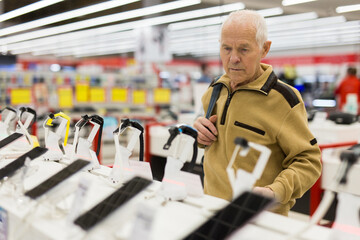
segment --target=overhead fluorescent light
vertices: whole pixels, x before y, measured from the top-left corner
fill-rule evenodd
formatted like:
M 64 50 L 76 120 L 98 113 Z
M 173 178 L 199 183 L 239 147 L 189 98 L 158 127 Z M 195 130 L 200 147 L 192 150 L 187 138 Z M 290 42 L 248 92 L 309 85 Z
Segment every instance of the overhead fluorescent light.
M 98 12 L 128 4 L 139 1 L 140 0 L 111 0 L 113 1 L 108 1 L 77 9 L 66 12 L 39 19 L 21 24 L 5 28 L 0 30 L 0 36 L 8 35 L 14 33 L 32 29 L 43 26 L 62 21 L 82 16 Z
M 269 36 L 274 37 L 295 37 L 302 36 L 302 37 L 307 34 L 311 35 L 312 34 L 328 32 L 333 32 L 337 34 L 340 34 L 345 31 L 360 31 L 360 21 L 349 21 L 351 22 L 347 22 L 335 25 L 326 26 L 315 28 L 310 28 L 298 30 L 281 32 L 276 32 L 269 34 Z
M 306 20 L 310 20 L 318 18 L 318 15 L 314 12 L 307 12 L 309 13 L 294 14 L 276 17 L 266 18 L 265 20 L 268 25 L 268 26 L 278 24 L 288 23 L 292 22 L 296 22 Z
M 299 4 L 304 3 L 315 1 L 317 0 L 283 0 L 282 3 L 283 6 L 287 6 Z
M 85 34 L 92 35 L 104 34 L 112 32 L 124 31 L 133 29 L 138 28 L 158 25 L 190 19 L 198 18 L 208 16 L 219 14 L 225 11 L 234 11 L 234 4 L 229 4 L 227 5 L 219 6 L 195 10 L 173 14 L 150 18 L 119 24 L 103 27 L 80 31 L 73 33 L 79 35 L 79 37 L 85 37 Z M 0 39 L 3 44 L 8 44 L 46 36 L 54 35 L 60 33 L 72 31 L 89 27 L 90 26 L 100 25 L 99 23 L 99 19 L 92 19 L 79 22 L 73 23 L 69 26 L 69 24 L 57 27 L 45 29 L 17 35 L 5 38 Z M 180 3 L 185 4 L 193 4 L 201 1 L 189 0 L 183 0 L 181 1 L 171 2 L 166 4 L 177 3 L 176 8 L 179 8 Z M 148 14 L 148 11 L 143 7 L 141 10 L 145 9 Z M 168 8 L 163 11 L 169 10 Z M 116 21 L 120 21 L 117 18 Z M 176 6 L 171 5 L 172 7 Z M 84 22 L 86 21 L 86 25 Z
M 217 17 L 205 18 L 197 20 L 188 21 L 170 24 L 169 23 L 168 29 L 172 31 L 184 29 L 195 28 L 214 25 L 219 25 L 223 23 L 227 16 L 219 16 Z M 257 12 L 264 17 L 279 15 L 281 15 L 283 12 L 282 8 L 278 7 L 274 8 L 259 10 Z M 242 9 L 245 7 L 242 3 L 242 7 L 240 4 L 237 8 L 234 9 L 237 10 Z M 232 12 L 233 11 L 235 10 L 230 8 Z
M 170 31 L 169 38 L 170 36 L 170 39 L 180 38 L 198 36 L 206 36 L 215 35 L 219 36 L 220 32 L 220 25 L 216 25 L 214 26 L 205 26 L 200 28 L 194 29 L 187 29 L 174 31 Z
M 114 48 L 109 49 L 103 48 L 105 49 L 99 49 L 91 52 L 87 51 L 81 53 L 77 53 L 73 56 L 78 57 L 83 57 L 107 55 L 111 55 L 115 54 L 126 53 L 135 51 L 135 46 L 133 45 L 127 45 L 125 46 L 119 46 L 119 47 L 114 49 Z M 56 56 L 60 56 L 62 55 L 58 55 Z
M 359 11 L 360 9 L 360 4 L 354 4 L 356 5 L 352 5 L 340 6 L 336 8 L 336 12 L 338 13 L 342 13 L 355 11 Z
M 25 6 L 6 13 L 0 15 L 0 22 L 2 22 L 18 16 L 24 15 L 24 14 L 35 11 L 37 10 L 59 2 L 63 1 L 65 0 L 43 0 Z
M 219 25 L 224 21 L 226 17 L 224 16 L 218 16 L 216 17 L 207 18 L 196 20 L 188 21 L 176 23 L 169 24 L 168 29 L 171 31 L 180 30 L 185 29 L 202 27 L 207 26 L 215 25 Z
M 269 34 L 272 32 L 278 32 L 292 30 L 299 29 L 312 28 L 320 26 L 323 26 L 335 24 L 342 23 L 346 22 L 346 18 L 343 16 L 337 16 L 333 17 L 329 17 L 312 20 L 309 20 L 297 22 L 283 24 L 273 25 L 269 26 L 268 29 Z
M 59 50 L 65 51 L 72 48 L 82 46 L 80 47 L 91 46 L 98 46 L 105 43 L 107 44 L 116 41 L 117 44 L 121 44 L 125 41 L 134 39 L 133 31 L 109 34 L 88 39 L 82 39 L 78 40 L 59 43 L 55 43 L 43 45 L 39 45 L 35 47 L 26 47 L 15 49 L 11 49 L 11 54 L 20 54 L 32 52 L 54 51 Z
M 153 14 L 163 12 L 180 8 L 197 4 L 201 3 L 201 0 L 179 0 L 171 2 L 129 11 L 104 16 L 81 21 L 76 22 L 46 29 L 34 31 L 0 39 L 3 44 L 8 44 L 10 43 L 23 41 L 31 39 L 54 35 L 58 34 L 92 27 L 134 18 Z M 133 25 L 133 21 L 128 24 Z M 91 29 L 91 31 L 96 31 L 96 29 Z M 131 27 L 133 28 L 137 26 Z
M 272 8 L 259 10 L 255 11 L 264 17 L 274 16 L 283 14 L 283 9 L 280 7 L 274 7 L 276 8 Z
M 44 55 L 53 54 L 59 56 L 68 56 L 90 52 L 98 52 L 100 51 L 114 49 L 114 50 L 127 48 L 135 46 L 134 42 L 132 39 L 128 39 L 127 41 L 107 43 L 97 44 L 88 45 L 84 46 L 80 46 L 69 48 L 62 48 L 50 50 L 39 51 L 35 51 L 34 50 L 33 55 Z

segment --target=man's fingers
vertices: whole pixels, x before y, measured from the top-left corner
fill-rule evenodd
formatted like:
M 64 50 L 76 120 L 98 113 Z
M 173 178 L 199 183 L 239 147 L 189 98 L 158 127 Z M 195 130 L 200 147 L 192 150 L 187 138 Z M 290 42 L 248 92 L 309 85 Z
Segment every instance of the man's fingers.
M 198 136 L 199 134 L 204 136 L 203 138 L 204 140 L 207 139 L 214 141 L 217 139 L 215 135 L 213 133 L 210 128 L 204 125 L 201 125 L 199 129 Z
M 216 139 L 212 139 L 208 137 L 200 132 L 198 134 L 198 142 L 201 144 L 208 145 L 214 141 L 215 140 L 217 139 L 215 138 Z
M 216 128 L 215 125 L 214 125 L 217 119 L 217 117 L 218 116 L 214 115 L 209 118 L 211 119 L 205 119 L 207 118 L 202 119 L 201 123 L 214 135 L 217 136 L 218 133 Z
M 217 132 L 216 128 L 212 122 L 210 120 L 203 117 L 200 117 L 195 121 L 194 126 L 198 132 L 198 142 L 201 144 L 208 145 L 210 144 L 218 138 L 213 134 L 217 134 Z M 216 122 L 216 116 L 212 118 L 213 122 L 215 118 Z

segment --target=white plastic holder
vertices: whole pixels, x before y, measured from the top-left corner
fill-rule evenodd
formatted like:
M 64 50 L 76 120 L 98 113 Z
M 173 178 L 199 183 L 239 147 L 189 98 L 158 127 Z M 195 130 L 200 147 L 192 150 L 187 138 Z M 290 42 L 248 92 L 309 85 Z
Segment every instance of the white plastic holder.
M 189 155 L 192 151 L 193 146 L 195 139 L 187 134 L 181 134 L 175 138 L 179 138 L 172 155 L 167 157 L 167 162 L 165 166 L 164 176 L 162 182 L 161 187 L 159 191 L 159 195 L 163 197 L 167 200 L 175 201 L 184 200 L 187 196 L 189 192 L 187 189 L 186 181 L 185 177 L 182 173 L 181 169 Z M 183 146 L 182 148 L 179 146 Z
M 67 154 L 65 154 L 70 156 L 70 162 L 72 162 L 78 158 L 90 161 L 91 163 L 87 168 L 87 170 L 99 169 L 100 167 L 99 161 L 95 152 L 91 149 L 93 141 L 100 127 L 100 125 L 94 122 L 90 121 L 93 125 L 93 127 L 87 139 L 85 139 L 81 137 L 79 137 L 80 127 L 76 127 L 75 131 L 74 140 L 72 146 L 68 144 L 69 146 L 65 149 L 67 149 Z
M 51 151 L 47 151 L 42 157 L 45 161 L 57 161 L 62 160 L 62 159 L 64 155 L 62 151 L 59 146 L 59 142 L 62 138 L 63 134 L 66 129 L 66 124 L 67 126 L 68 120 L 66 119 L 61 117 L 61 121 L 60 124 L 57 129 L 56 132 L 50 131 L 48 127 L 45 126 L 45 124 L 47 120 L 44 122 L 45 136 L 45 146 Z M 63 147 L 65 148 L 64 144 L 62 143 Z
M 12 150 L 18 151 L 19 149 L 22 151 L 28 151 L 33 148 L 34 144 L 33 138 L 32 138 L 27 130 L 33 120 L 35 116 L 31 113 L 25 112 L 27 116 L 26 121 L 25 119 L 24 125 L 21 121 L 21 119 L 18 119 L 16 128 L 15 132 L 17 132 L 22 134 L 25 136 L 23 136 L 17 140 L 9 144 L 6 148 Z
M 161 188 L 159 194 L 165 198 L 166 200 L 175 201 L 182 200 L 186 198 L 187 197 L 187 193 L 185 184 L 182 180 L 180 176 L 180 172 L 182 167 L 183 167 L 183 163 L 177 159 L 170 156 L 168 156 L 167 159 L 167 163 L 166 163 L 164 176 L 162 180 L 162 183 Z
M 228 176 L 233 192 L 233 199 L 240 195 L 244 191 L 252 189 L 255 183 L 261 176 L 271 154 L 271 150 L 264 146 L 253 142 L 248 142 L 248 147 L 241 146 L 240 144 L 236 144 L 235 148 L 232 155 L 231 159 L 226 169 Z M 248 154 L 250 148 L 254 148 L 260 152 L 260 155 L 256 165 L 252 173 L 246 171 L 242 169 L 238 169 L 235 174 L 233 167 L 237 154 L 244 157 Z M 241 147 L 243 149 L 240 151 Z
M 0 140 L 1 140 L 5 138 L 10 135 L 10 132 L 9 127 L 10 129 L 10 124 L 16 117 L 16 112 L 14 112 L 5 108 L 3 111 L 5 111 L 5 110 L 9 112 L 6 116 L 5 119 L 1 119 L 4 121 L 0 121 Z
M 149 163 L 140 161 L 130 160 L 130 156 L 132 155 L 132 152 L 135 147 L 141 133 L 141 131 L 134 127 L 126 127 L 131 129 L 132 134 L 128 143 L 129 144 L 125 147 L 119 144 L 119 136 L 124 131 L 118 131 L 113 134 L 116 152 L 113 167 L 111 171 L 109 176 L 109 180 L 113 183 L 121 183 L 126 181 L 130 179 L 135 176 L 140 176 L 152 180 L 152 175 L 151 168 Z

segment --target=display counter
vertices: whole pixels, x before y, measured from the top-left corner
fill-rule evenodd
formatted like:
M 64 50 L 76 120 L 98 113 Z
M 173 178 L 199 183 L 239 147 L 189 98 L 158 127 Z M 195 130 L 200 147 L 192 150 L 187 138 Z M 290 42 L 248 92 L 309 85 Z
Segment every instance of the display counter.
M 89 232 L 83 231 L 71 221 L 72 204 L 75 194 L 54 199 L 50 197 L 51 201 L 43 200 L 39 203 L 24 196 L 21 191 L 14 191 L 10 182 L 3 183 L 0 187 L 0 203 L 2 214 L 2 229 L 6 234 L 8 239 L 59 239 L 142 239 L 138 237 L 146 235 L 148 239 L 165 240 L 183 238 L 213 215 L 217 211 L 226 205 L 227 201 L 206 195 L 202 197 L 188 197 L 182 201 L 166 201 L 156 194 L 162 183 L 154 181 L 149 187 L 135 198 L 112 214 L 108 219 L 100 223 Z M 231 239 L 286 239 L 286 235 L 303 227 L 306 223 L 299 220 L 292 219 L 265 211 L 235 234 Z M 81 213 L 86 211 L 106 197 L 122 185 L 110 183 L 106 177 L 86 171 L 82 171 L 64 182 L 70 187 L 85 181 L 88 188 L 83 202 L 77 211 Z M 39 158 L 33 160 L 24 181 L 25 192 L 65 167 L 63 163 L 46 162 Z M 331 229 L 315 226 L 303 235 L 303 239 L 328 239 L 331 233 Z M 12 160 L 0 160 L 0 166 L 4 166 Z M 150 213 L 145 223 L 140 214 Z M 105 172 L 107 167 L 102 166 Z

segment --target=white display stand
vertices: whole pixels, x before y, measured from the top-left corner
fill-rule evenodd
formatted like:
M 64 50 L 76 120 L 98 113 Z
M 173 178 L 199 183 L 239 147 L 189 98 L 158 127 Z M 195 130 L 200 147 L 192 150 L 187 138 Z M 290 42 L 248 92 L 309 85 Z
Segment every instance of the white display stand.
M 130 205 L 132 209 L 126 212 L 136 213 L 138 204 L 146 204 L 154 213 L 151 232 L 150 230 L 148 239 L 164 240 L 181 239 L 204 222 L 217 210 L 225 207 L 226 201 L 206 195 L 200 198 L 188 197 L 182 202 L 174 201 L 166 202 L 157 196 L 148 198 L 161 186 L 160 182 L 154 182 L 147 191 L 143 192 L 141 196 Z M 26 216 L 32 206 L 25 197 L 16 198 L 12 196 L 0 194 L 0 206 L 7 214 L 8 225 L 7 233 L 9 239 L 37 240 L 48 239 L 62 240 L 75 239 L 95 239 L 100 236 L 88 235 L 80 237 L 72 232 L 73 226 L 69 225 L 66 213 L 70 208 L 70 204 L 63 207 L 65 214 L 52 214 L 43 206 L 38 207 L 31 217 Z M 301 227 L 306 223 L 268 212 L 263 212 L 258 218 L 239 232 L 237 236 L 248 236 L 240 239 L 280 239 L 293 230 Z M 116 190 L 106 182 L 104 178 L 82 171 L 73 177 L 74 181 L 69 181 L 70 185 L 78 179 L 85 179 L 91 183 L 81 210 L 83 213 Z M 127 215 L 126 219 L 122 218 L 121 212 L 118 212 L 112 222 L 105 221 L 97 226 L 99 229 L 93 232 L 101 232 L 103 239 L 130 239 L 134 226 L 135 215 Z M 38 158 L 31 162 L 32 166 L 37 166 L 37 170 L 30 176 L 25 178 L 25 190 L 29 190 L 65 166 L 55 162 L 45 162 Z M 330 236 L 330 229 L 316 226 L 307 232 L 302 239 L 325 240 Z M 116 232 L 107 232 L 114 227 L 116 223 Z M 241 237 L 233 237 L 238 240 Z M 4 166 L 5 162 L 0 165 Z
M 336 124 L 335 122 L 328 120 L 322 121 L 314 121 L 309 123 L 309 127 L 314 136 L 317 140 L 318 144 L 338 143 L 345 142 L 358 141 L 360 138 L 360 123 L 356 122 L 348 125 L 342 124 Z
M 177 143 L 180 139 L 175 139 L 172 145 L 169 149 L 170 150 L 164 150 L 163 147 L 167 141 L 169 135 L 168 128 L 170 127 L 158 126 L 152 126 L 150 129 L 150 154 L 153 155 L 162 157 L 166 158 L 168 156 L 169 152 L 173 152 Z M 198 153 L 196 161 L 197 165 L 201 163 L 202 156 L 204 155 L 204 149 L 200 148 L 198 148 Z M 186 159 L 189 163 L 191 160 L 191 156 L 190 156 Z
M 321 185 L 323 189 L 336 190 L 330 188 L 331 184 L 340 165 L 340 157 L 339 155 L 340 151 L 334 151 L 330 149 L 327 149 L 323 151 L 322 157 L 323 167 L 322 180 Z M 352 179 L 346 185 L 338 187 L 340 191 L 353 194 L 360 196 L 360 188 L 358 184 L 360 183 L 360 162 L 354 164 L 350 170 L 348 174 L 348 179 Z

